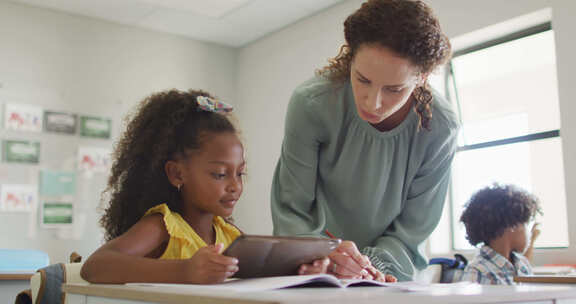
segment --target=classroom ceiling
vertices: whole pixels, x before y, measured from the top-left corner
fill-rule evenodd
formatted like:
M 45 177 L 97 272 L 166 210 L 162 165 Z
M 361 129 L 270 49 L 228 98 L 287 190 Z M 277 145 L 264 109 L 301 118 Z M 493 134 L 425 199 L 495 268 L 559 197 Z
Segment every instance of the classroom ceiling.
M 195 39 L 233 47 L 241 47 L 266 35 L 308 16 L 315 14 L 331 6 L 345 0 L 10 0 L 18 3 L 65 12 L 71 14 L 92 17 L 127 25 L 180 35 Z

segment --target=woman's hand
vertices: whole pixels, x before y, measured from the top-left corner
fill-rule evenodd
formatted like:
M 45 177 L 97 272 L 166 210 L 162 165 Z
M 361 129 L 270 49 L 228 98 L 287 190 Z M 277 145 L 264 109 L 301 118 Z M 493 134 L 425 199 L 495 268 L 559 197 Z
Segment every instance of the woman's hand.
M 386 282 L 390 283 L 397 282 L 397 278 L 392 275 L 388 274 L 385 275 L 374 267 L 374 266 L 371 265 L 365 269 L 368 270 L 369 276 L 365 277 L 362 278 L 365 279 L 370 279 L 375 280 L 381 282 Z
M 339 278 L 350 279 L 370 278 L 370 274 L 366 268 L 371 266 L 369 258 L 361 254 L 353 241 L 344 241 L 329 255 L 330 263 L 328 266 L 328 273 L 335 275 Z
M 385 282 L 393 283 L 398 281 L 396 277 L 392 275 L 388 274 L 386 274 L 385 277 Z
M 298 272 L 299 275 L 305 275 L 314 274 L 327 273 L 328 266 L 330 262 L 329 258 L 325 258 L 316 260 L 313 263 L 309 264 L 302 264 L 299 269 Z
M 209 284 L 220 283 L 235 274 L 238 270 L 238 260 L 232 257 L 228 257 L 221 254 L 223 247 L 222 243 L 214 245 L 210 245 L 199 249 L 187 262 L 184 270 L 186 273 L 187 282 L 195 284 Z
M 338 248 L 337 248 L 329 255 L 330 261 L 327 272 L 343 279 L 359 279 L 374 280 L 382 282 L 397 282 L 396 277 L 388 274 L 385 275 L 374 267 L 367 256 L 361 254 L 357 248 L 354 242 L 348 241 L 343 241 Z

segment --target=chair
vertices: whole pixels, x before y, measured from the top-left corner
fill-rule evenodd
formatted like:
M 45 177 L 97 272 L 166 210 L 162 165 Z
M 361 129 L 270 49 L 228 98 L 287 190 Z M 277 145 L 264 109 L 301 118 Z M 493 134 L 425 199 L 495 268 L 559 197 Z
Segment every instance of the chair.
M 63 263 L 52 264 L 38 270 L 30 279 L 30 290 L 23 291 L 17 296 L 15 304 L 26 304 L 30 303 L 39 304 L 65 304 L 66 300 L 65 293 L 62 292 L 61 287 L 63 283 L 89 283 L 80 277 L 80 272 L 82 265 L 80 256 L 74 252 L 70 255 L 70 263 L 65 264 Z
M 441 265 L 437 264 L 429 264 L 425 269 L 421 270 L 415 275 L 414 280 L 415 281 L 423 284 L 427 284 L 440 283 L 442 274 L 442 269 Z
M 459 254 L 455 254 L 453 258 L 434 258 L 430 260 L 429 265 L 441 265 L 441 270 L 440 283 L 446 283 L 459 282 L 465 268 L 468 263 L 467 259 L 463 255 Z

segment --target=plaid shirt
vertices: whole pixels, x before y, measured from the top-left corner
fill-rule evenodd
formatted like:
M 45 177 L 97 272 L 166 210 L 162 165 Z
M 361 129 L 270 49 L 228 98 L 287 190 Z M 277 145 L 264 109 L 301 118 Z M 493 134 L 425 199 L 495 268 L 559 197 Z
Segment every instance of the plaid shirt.
M 532 274 L 532 269 L 529 261 L 521 254 L 514 252 L 511 253 L 513 263 L 495 251 L 490 247 L 485 244 L 480 250 L 476 257 L 474 259 L 465 269 L 461 279 L 463 281 L 470 281 L 482 284 L 505 285 L 515 285 L 513 278 L 518 275 L 528 275 Z

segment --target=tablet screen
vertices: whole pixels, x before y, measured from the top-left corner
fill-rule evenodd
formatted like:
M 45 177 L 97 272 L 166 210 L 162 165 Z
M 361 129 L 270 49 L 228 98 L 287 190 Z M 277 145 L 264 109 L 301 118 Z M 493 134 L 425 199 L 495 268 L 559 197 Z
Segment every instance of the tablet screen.
M 334 250 L 342 242 L 338 239 L 317 238 L 309 237 L 291 237 L 248 235 L 241 235 L 222 253 L 225 255 L 238 258 L 239 264 L 238 263 L 239 271 L 233 276 L 236 278 L 249 278 L 273 276 L 296 275 L 301 264 L 311 263 L 313 260 L 324 258 Z

